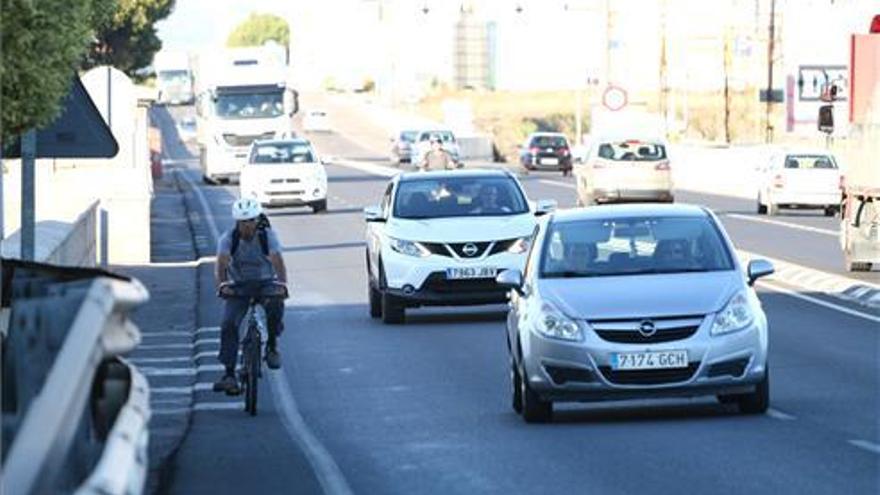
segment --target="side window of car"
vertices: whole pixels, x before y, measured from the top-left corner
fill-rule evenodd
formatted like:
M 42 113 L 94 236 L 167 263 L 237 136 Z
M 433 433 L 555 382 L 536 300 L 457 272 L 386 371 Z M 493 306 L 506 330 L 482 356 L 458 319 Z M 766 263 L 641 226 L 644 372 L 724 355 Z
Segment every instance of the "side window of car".
M 523 280 L 528 280 L 531 274 L 534 269 L 533 265 L 537 262 L 533 259 L 537 256 L 533 256 L 536 251 L 535 247 L 538 240 L 538 236 L 539 228 L 540 227 L 536 226 L 531 235 L 531 241 L 528 253 L 527 252 L 526 265 L 524 271 Z
M 390 216 L 391 202 L 392 195 L 393 189 L 393 182 L 387 186 L 387 187 L 383 197 L 381 205 L 382 215 L 386 218 Z

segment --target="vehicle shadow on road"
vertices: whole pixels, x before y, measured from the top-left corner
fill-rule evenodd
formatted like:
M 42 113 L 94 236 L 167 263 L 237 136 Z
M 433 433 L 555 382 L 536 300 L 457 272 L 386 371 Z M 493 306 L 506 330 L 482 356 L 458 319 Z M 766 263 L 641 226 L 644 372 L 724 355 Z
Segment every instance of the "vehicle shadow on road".
M 410 309 L 406 316 L 406 322 L 404 326 L 433 325 L 446 325 L 460 323 L 505 322 L 508 313 L 506 308 L 491 308 L 479 312 L 475 311 L 469 311 L 458 313 L 445 312 L 439 313 L 423 313 L 419 312 L 413 313 Z
M 560 424 L 586 423 L 597 424 L 647 422 L 661 422 L 707 420 L 739 416 L 736 407 L 717 403 L 710 399 L 698 402 L 689 402 L 685 399 L 681 403 L 657 404 L 646 405 L 642 404 L 612 403 L 596 404 L 575 404 L 558 408 L 554 411 L 553 422 Z

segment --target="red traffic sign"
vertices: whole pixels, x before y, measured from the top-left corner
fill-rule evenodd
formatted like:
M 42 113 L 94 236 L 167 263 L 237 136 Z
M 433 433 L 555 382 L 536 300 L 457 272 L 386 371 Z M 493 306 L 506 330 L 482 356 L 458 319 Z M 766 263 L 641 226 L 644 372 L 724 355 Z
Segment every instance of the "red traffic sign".
M 626 91 L 621 87 L 610 85 L 605 90 L 603 93 L 602 100 L 603 106 L 612 111 L 618 111 L 624 108 L 628 102 L 628 96 Z

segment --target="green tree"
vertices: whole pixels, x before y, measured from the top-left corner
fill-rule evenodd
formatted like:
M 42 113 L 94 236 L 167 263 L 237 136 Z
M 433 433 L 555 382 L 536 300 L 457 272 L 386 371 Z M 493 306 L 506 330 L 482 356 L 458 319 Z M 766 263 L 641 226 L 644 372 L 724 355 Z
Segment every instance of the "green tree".
M 0 98 L 0 131 L 4 142 L 30 128 L 47 125 L 56 117 L 60 109 L 60 101 L 68 92 L 72 77 L 95 35 L 95 31 L 107 22 L 115 7 L 117 0 L 0 0 L 0 71 L 0 84 L 2 91 Z
M 173 11 L 175 0 L 118 0 L 118 7 L 109 23 L 100 31 L 85 63 L 84 69 L 99 65 L 111 65 L 132 77 L 136 77 L 136 71 L 150 65 L 155 53 L 161 49 L 161 42 L 156 34 L 155 23 L 165 18 Z
M 262 46 L 266 41 L 274 40 L 286 49 L 289 45 L 290 30 L 287 22 L 282 18 L 272 14 L 263 14 L 251 13 L 248 18 L 236 27 L 230 34 L 227 39 L 227 46 L 232 47 L 255 46 Z

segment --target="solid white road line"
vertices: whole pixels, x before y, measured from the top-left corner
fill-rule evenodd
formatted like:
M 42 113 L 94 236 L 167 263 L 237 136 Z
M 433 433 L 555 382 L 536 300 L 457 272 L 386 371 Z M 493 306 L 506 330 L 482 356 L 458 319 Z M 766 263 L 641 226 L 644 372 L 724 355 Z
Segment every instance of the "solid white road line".
M 353 493 L 340 469 L 330 454 L 322 444 L 314 435 L 299 412 L 284 371 L 269 373 L 269 381 L 272 388 L 276 406 L 283 413 L 280 417 L 289 434 L 300 446 L 316 474 L 325 494 L 348 495 Z
M 212 263 L 216 261 L 216 256 L 205 256 L 196 260 L 165 262 L 152 262 L 148 265 L 151 267 L 169 267 L 173 268 L 186 267 L 196 268 L 207 263 Z
M 877 316 L 855 310 L 810 296 L 796 292 L 773 283 L 765 282 L 758 282 L 759 285 L 784 294 L 796 298 L 830 309 L 873 322 L 880 323 L 880 316 Z
M 214 240 L 215 245 L 220 236 L 212 210 L 209 206 L 204 194 L 201 189 L 186 173 L 181 173 L 182 176 L 196 194 L 198 200 L 201 206 L 207 222 L 209 230 Z
M 791 421 L 796 419 L 796 417 L 773 408 L 769 408 L 766 413 L 766 415 L 774 419 L 786 421 Z
M 284 372 L 273 372 L 269 371 L 268 375 L 276 406 L 283 414 L 280 415 L 281 420 L 293 441 L 300 446 L 310 463 L 325 493 L 337 495 L 348 495 L 353 493 L 338 466 L 327 450 L 311 431 L 299 412 Z M 207 218 L 210 231 L 215 244 L 219 239 L 219 233 L 215 221 L 203 192 L 185 173 L 184 178 L 190 185 L 197 196 Z M 204 403 L 198 403 L 193 407 L 198 410 L 202 407 Z M 240 409 L 241 403 L 235 403 Z
M 208 372 L 215 372 L 224 371 L 224 366 L 220 364 L 206 364 L 204 365 L 199 365 L 194 367 L 176 368 L 150 367 L 143 367 L 138 369 L 146 376 L 193 376 L 199 373 Z
M 747 215 L 732 213 L 727 214 L 723 214 L 720 216 L 742 220 L 779 226 L 815 233 L 836 237 L 839 235 L 839 232 L 833 230 L 796 224 L 783 221 Z
M 848 441 L 851 445 L 874 453 L 880 455 L 880 444 L 863 440 L 857 439 L 853 439 Z

